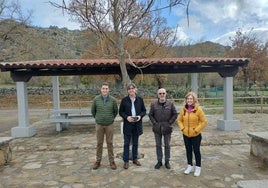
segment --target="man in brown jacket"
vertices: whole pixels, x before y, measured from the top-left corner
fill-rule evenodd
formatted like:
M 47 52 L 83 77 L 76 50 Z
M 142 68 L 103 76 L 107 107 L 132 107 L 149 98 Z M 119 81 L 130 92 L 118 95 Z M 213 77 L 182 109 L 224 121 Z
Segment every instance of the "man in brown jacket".
M 155 169 L 159 169 L 162 165 L 163 152 L 162 149 L 162 137 L 164 138 L 165 152 L 165 167 L 170 170 L 170 142 L 172 130 L 172 124 L 176 121 L 177 117 L 177 112 L 174 104 L 166 99 L 166 89 L 162 88 L 160 88 L 157 93 L 158 97 L 158 100 L 151 104 L 150 112 L 149 113 L 149 117 L 153 125 L 152 129 L 154 133 L 155 137 L 156 146 L 157 164 L 155 165 Z

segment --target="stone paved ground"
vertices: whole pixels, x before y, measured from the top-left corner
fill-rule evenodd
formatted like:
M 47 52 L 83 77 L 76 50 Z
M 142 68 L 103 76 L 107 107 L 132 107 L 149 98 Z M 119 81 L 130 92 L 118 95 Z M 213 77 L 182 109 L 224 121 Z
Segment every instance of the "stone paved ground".
M 229 132 L 221 131 L 216 129 L 216 123 L 217 119 L 221 119 L 224 115 L 218 115 L 208 116 L 208 120 L 209 124 L 203 133 L 203 139 L 201 148 L 202 152 L 202 172 L 200 177 L 194 177 L 193 174 L 188 175 L 184 175 L 183 171 L 186 165 L 185 151 L 182 140 L 182 136 L 177 127 L 174 128 L 171 145 L 171 169 L 168 170 L 163 167 L 159 170 L 155 170 L 154 166 L 156 162 L 154 138 L 149 125 L 144 126 L 144 134 L 140 137 L 139 152 L 145 156 L 140 161 L 143 165 L 139 168 L 130 163 L 130 168 L 126 170 L 122 168 L 123 162 L 121 158 L 123 138 L 120 132 L 119 123 L 116 124 L 114 139 L 114 149 L 117 156 L 115 161 L 118 167 L 117 170 L 111 170 L 108 164 L 106 147 L 104 148 L 102 166 L 97 170 L 93 170 L 92 166 L 95 160 L 95 148 L 96 142 L 94 126 L 90 125 L 71 125 L 69 129 L 57 134 L 54 125 L 43 124 L 41 121 L 34 123 L 37 129 L 37 133 L 34 137 L 28 138 L 19 138 L 12 140 L 10 144 L 13 151 L 13 159 L 11 163 L 6 166 L 0 167 L 0 188 L 17 188 L 21 187 L 34 188 L 34 187 L 67 188 L 106 187 L 142 188 L 153 187 L 169 188 L 174 187 L 237 187 L 236 183 L 240 180 L 257 180 L 268 179 L 268 169 L 264 169 L 261 162 L 250 156 L 250 152 L 249 138 L 246 132 L 268 131 L 268 114 L 243 114 L 239 115 L 235 115 L 235 119 L 241 120 L 241 130 Z M 10 136 L 10 131 L 0 132 L 0 136 Z

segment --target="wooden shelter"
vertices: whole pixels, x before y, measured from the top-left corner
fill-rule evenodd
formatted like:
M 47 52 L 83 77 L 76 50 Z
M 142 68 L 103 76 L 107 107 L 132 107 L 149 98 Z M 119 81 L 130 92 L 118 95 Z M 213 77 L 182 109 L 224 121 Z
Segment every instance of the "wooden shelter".
M 121 75 L 119 61 L 116 59 L 66 59 L 62 60 L 44 60 L 15 62 L 0 62 L 0 68 L 2 72 L 10 72 L 11 78 L 16 82 L 18 106 L 18 118 L 19 126 L 12 128 L 11 133 L 13 137 L 32 137 L 35 133 L 35 128 L 29 124 L 28 110 L 27 83 L 33 76 L 51 76 L 74 75 L 93 75 L 116 74 Z M 218 72 L 224 80 L 224 119 L 218 120 L 217 124 L 218 128 L 224 130 L 238 130 L 240 127 L 240 120 L 233 120 L 233 77 L 237 74 L 239 66 L 240 67 L 246 66 L 249 62 L 249 60 L 245 58 L 203 58 L 168 58 L 146 59 L 135 59 L 127 61 L 127 69 L 131 79 L 142 72 L 144 74 L 158 74 L 183 73 Z M 56 109 L 59 102 L 58 80 L 54 77 L 53 80 L 53 99 Z

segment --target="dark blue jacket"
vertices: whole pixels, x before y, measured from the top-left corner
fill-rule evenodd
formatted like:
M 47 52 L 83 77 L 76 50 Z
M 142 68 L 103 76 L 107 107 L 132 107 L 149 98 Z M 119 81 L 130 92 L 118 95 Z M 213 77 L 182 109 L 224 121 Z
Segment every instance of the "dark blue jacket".
M 121 101 L 119 109 L 119 114 L 123 119 L 124 123 L 123 128 L 123 134 L 130 135 L 132 134 L 134 128 L 135 130 L 136 128 L 138 135 L 144 134 L 143 133 L 142 123 L 142 119 L 146 114 L 146 110 L 143 99 L 141 97 L 137 96 L 136 95 L 136 99 L 134 103 L 136 112 L 136 116 L 141 116 L 141 120 L 137 122 L 128 122 L 127 117 L 132 115 L 131 110 L 131 100 L 129 96 L 125 96 Z

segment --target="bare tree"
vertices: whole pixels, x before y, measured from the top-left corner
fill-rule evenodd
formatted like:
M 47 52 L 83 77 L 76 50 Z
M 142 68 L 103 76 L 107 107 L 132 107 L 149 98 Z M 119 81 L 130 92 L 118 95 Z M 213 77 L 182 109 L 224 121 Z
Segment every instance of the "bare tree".
M 31 17 L 31 12 L 28 12 L 28 14 L 23 14 L 21 7 L 18 1 L 16 0 L 11 0 L 13 1 L 7 0 L 0 0 L 0 35 L 1 39 L 5 41 L 6 40 L 13 34 L 21 34 L 21 31 L 17 31 L 19 30 L 17 29 L 20 25 L 24 25 L 28 23 L 28 22 Z
M 168 45 L 172 42 L 171 38 L 173 36 L 173 30 L 167 27 L 165 20 L 160 15 L 159 11 L 173 8 L 173 7 L 181 5 L 187 8 L 189 4 L 189 0 L 171 0 L 165 1 L 166 6 L 161 6 L 161 0 L 146 0 L 142 1 L 134 0 L 70 0 L 70 4 L 66 4 L 66 0 L 62 0 L 62 4 L 58 4 L 52 1 L 49 2 L 54 6 L 61 9 L 71 15 L 73 19 L 79 22 L 83 28 L 87 28 L 97 36 L 100 46 L 108 45 L 109 47 L 105 47 L 105 50 L 101 50 L 101 57 L 112 58 L 119 59 L 123 85 L 124 87 L 130 80 L 130 79 L 126 66 L 127 59 L 130 64 L 131 62 L 131 58 L 135 55 L 129 52 L 126 47 L 126 42 L 130 37 L 138 39 L 144 39 L 162 45 Z M 111 50 L 115 53 L 106 53 Z M 136 66 L 133 63 L 132 66 Z
M 259 83 L 265 79 L 266 74 L 267 70 L 268 54 L 268 41 L 264 44 L 259 41 L 256 36 L 252 32 L 243 34 L 240 30 L 236 32 L 236 36 L 232 39 L 231 38 L 232 43 L 232 47 L 226 50 L 227 54 L 228 57 L 245 58 L 249 58 L 250 62 L 247 67 L 242 67 L 238 73 L 238 79 L 242 79 L 244 83 L 245 93 L 246 94 L 248 93 L 249 85 L 250 81 L 254 84 Z

